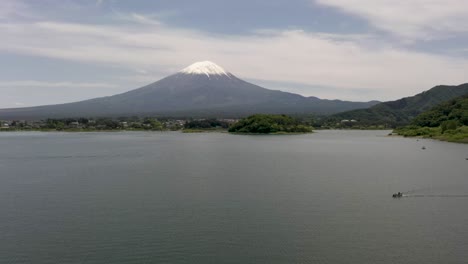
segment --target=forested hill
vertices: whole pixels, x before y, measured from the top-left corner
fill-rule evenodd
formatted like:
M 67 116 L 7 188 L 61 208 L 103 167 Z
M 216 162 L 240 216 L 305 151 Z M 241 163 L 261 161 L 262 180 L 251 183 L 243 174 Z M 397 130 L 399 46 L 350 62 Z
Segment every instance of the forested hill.
M 468 143 L 468 95 L 465 95 L 440 104 L 437 106 L 419 115 L 412 121 L 412 125 L 395 130 L 394 132 L 403 136 L 418 136 L 427 137 L 449 141 L 457 142 Z
M 456 86 L 451 86 L 441 85 L 411 97 L 402 98 L 398 100 L 381 103 L 366 109 L 361 109 L 343 112 L 331 116 L 328 120 L 333 120 L 333 122 L 346 119 L 349 120 L 353 119 L 358 121 L 362 125 L 381 125 L 396 126 L 409 124 L 411 120 L 423 112 L 428 110 L 441 103 L 463 95 L 468 95 L 468 83 Z
M 460 126 L 468 126 L 468 95 L 465 95 L 440 104 L 430 110 L 423 113 L 416 117 L 412 122 L 413 125 L 424 127 L 438 127 L 448 121 L 453 121 L 455 125 Z

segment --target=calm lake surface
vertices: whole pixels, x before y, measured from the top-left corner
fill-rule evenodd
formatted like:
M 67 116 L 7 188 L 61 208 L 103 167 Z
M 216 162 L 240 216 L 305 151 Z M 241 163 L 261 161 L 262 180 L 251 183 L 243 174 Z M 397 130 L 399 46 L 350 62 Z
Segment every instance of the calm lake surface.
M 386 136 L 390 131 L 320 131 L 314 134 L 283 136 L 246 136 L 217 133 L 185 134 L 174 132 L 150 133 L 0 133 L 0 263 L 297 263 L 468 263 L 468 145 Z M 434 195 L 421 197 L 416 196 L 391 199 L 392 192 L 413 190 L 413 195 Z

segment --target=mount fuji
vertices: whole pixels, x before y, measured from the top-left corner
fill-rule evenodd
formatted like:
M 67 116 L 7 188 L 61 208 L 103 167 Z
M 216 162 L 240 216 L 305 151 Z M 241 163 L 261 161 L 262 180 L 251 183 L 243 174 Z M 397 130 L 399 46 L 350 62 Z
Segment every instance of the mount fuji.
M 379 102 L 353 102 L 337 100 L 324 100 L 314 97 L 306 97 L 296 94 L 263 88 L 240 79 L 213 62 L 205 61 L 195 63 L 177 73 L 140 88 L 120 94 L 71 103 L 22 108 L 4 109 L 0 110 L 0 119 L 32 119 L 70 117 L 79 117 L 147 115 L 161 115 L 177 117 L 238 117 L 254 113 L 317 114 L 330 114 L 350 110 L 369 107 Z

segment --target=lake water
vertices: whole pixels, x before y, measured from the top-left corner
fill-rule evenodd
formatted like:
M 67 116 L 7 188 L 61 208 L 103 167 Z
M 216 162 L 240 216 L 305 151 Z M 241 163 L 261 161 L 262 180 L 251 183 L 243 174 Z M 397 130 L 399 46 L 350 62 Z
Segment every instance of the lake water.
M 217 133 L 185 134 L 174 132 L 150 133 L 0 133 L 0 263 L 287 263 L 468 263 L 468 145 L 386 136 L 390 131 L 320 131 L 314 134 L 283 136 L 246 136 Z M 414 195 L 434 195 L 422 197 L 416 196 L 392 199 L 393 192 L 414 190 Z

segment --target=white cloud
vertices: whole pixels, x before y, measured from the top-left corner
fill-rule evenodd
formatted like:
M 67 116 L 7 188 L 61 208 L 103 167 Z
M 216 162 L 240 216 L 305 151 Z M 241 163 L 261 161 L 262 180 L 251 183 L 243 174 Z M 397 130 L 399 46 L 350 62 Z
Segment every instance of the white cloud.
M 19 17 L 30 16 L 30 11 L 27 5 L 20 1 L 14 0 L 3 0 L 1 1 L 0 2 L 0 19 L 7 19 L 13 17 Z
M 114 88 L 117 86 L 113 84 L 104 83 L 100 83 L 78 82 L 50 82 L 30 80 L 23 80 L 19 81 L 0 81 L 0 88 L 20 88 L 24 87 L 31 88 Z
M 0 33 L 4 38 L 0 43 L 0 51 L 40 56 L 91 63 L 99 63 L 138 71 L 157 72 L 159 76 L 175 72 L 195 61 L 204 60 L 212 60 L 239 76 L 254 79 L 301 83 L 311 85 L 331 86 L 343 89 L 380 89 L 381 95 L 379 99 L 395 98 L 415 93 L 439 84 L 457 84 L 467 81 L 468 63 L 467 59 L 439 56 L 393 48 L 385 43 L 369 46 L 366 39 L 351 36 L 308 33 L 300 30 L 290 31 L 271 31 L 267 33 L 238 36 L 212 35 L 201 32 L 161 26 L 148 28 L 128 25 L 120 26 L 74 24 L 54 22 L 42 22 L 36 23 L 0 24 Z M 335 98 L 340 98 L 340 94 L 336 94 Z
M 343 11 L 363 18 L 369 21 L 375 27 L 409 39 L 428 39 L 449 37 L 461 32 L 468 33 L 468 1 L 464 0 L 315 0 L 316 3 L 337 8 Z
M 131 13 L 128 17 L 129 20 L 132 21 L 143 24 L 152 25 L 160 25 L 162 24 L 158 21 L 152 18 L 141 14 L 135 13 Z

